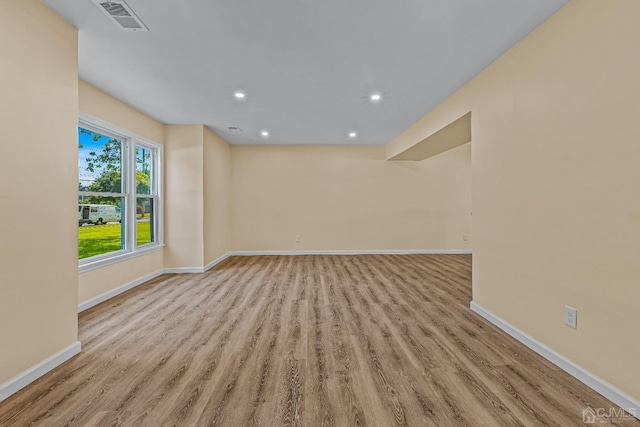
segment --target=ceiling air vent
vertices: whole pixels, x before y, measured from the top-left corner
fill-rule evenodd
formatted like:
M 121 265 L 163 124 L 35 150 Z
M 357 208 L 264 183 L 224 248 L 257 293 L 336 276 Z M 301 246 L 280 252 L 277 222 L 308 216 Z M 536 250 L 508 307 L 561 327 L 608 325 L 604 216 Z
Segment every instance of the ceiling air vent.
M 129 31 L 150 31 L 141 20 L 123 0 L 106 1 L 102 0 L 94 0 L 94 1 L 102 11 L 108 15 L 121 29 Z
M 233 131 L 238 131 L 242 132 L 242 129 L 238 126 L 228 126 L 228 130 Z

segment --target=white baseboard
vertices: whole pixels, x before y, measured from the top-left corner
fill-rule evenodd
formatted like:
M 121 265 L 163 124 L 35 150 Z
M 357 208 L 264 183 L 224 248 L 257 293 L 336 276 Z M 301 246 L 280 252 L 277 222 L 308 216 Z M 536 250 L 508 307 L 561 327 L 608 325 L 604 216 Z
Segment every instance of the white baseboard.
M 81 343 L 77 340 L 76 342 L 56 353 L 27 370 L 14 377 L 0 385 L 0 402 L 1 402 L 42 376 L 71 358 L 81 352 Z
M 471 254 L 472 250 L 463 249 L 461 250 L 304 250 L 298 251 L 294 250 L 272 251 L 233 251 L 229 252 L 228 256 L 253 256 L 276 255 L 370 255 L 397 255 L 424 254 Z
M 176 267 L 174 268 L 166 268 L 162 271 L 166 274 L 175 274 L 196 273 L 203 273 L 205 268 L 201 267 Z
M 84 311 L 109 299 L 114 297 L 139 285 L 159 276 L 165 272 L 162 268 L 152 273 L 146 275 L 95 297 L 83 302 L 78 305 L 78 313 Z
M 199 273 L 203 273 L 209 270 L 229 257 L 233 256 L 233 252 L 228 252 L 223 255 L 212 261 L 203 267 L 188 267 L 166 268 L 164 269 L 164 273 L 169 274 Z
M 209 270 L 215 266 L 231 256 L 231 252 L 228 252 L 223 255 L 212 261 L 203 267 L 205 272 Z
M 620 407 L 624 409 L 636 418 L 640 419 L 640 402 L 592 373 L 579 366 L 573 362 L 545 345 L 474 302 L 471 302 L 470 306 L 471 310 L 478 314 L 529 348 L 591 388 Z

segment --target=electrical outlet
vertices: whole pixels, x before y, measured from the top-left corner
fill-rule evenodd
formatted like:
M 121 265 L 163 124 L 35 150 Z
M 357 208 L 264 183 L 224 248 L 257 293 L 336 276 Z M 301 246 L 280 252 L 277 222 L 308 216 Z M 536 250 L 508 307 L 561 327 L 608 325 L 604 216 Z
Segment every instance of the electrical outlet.
M 564 314 L 565 324 L 570 327 L 574 329 L 578 328 L 577 327 L 577 310 L 569 306 L 565 305 Z
M 299 235 L 297 235 L 295 241 L 296 243 L 300 243 L 301 236 Z
M 468 237 L 470 237 L 466 234 L 463 234 L 463 241 L 468 241 Z

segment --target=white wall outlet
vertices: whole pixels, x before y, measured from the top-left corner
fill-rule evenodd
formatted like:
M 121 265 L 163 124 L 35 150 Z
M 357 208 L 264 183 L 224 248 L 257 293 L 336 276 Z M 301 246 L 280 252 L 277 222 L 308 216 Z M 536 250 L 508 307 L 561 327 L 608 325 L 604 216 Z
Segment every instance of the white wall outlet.
M 300 235 L 296 235 L 295 243 L 296 241 L 296 243 L 300 243 L 301 237 Z
M 565 305 L 564 312 L 564 314 L 565 324 L 570 327 L 574 329 L 578 328 L 577 327 L 577 310 L 569 306 Z
M 468 241 L 469 237 L 468 234 L 463 234 L 462 237 L 463 237 L 463 241 Z

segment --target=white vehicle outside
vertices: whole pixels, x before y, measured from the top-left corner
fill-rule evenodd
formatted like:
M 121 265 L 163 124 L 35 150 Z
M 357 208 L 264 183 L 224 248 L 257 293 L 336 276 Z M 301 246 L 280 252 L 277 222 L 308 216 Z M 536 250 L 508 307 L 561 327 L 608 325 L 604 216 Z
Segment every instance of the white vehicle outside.
M 108 222 L 121 222 L 121 209 L 117 206 L 109 205 L 87 204 L 79 204 L 78 217 L 79 225 L 86 224 L 104 224 Z

